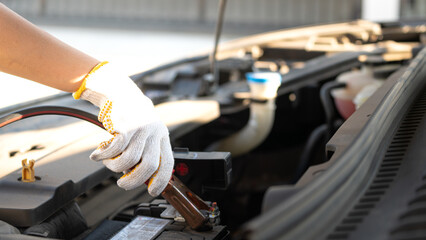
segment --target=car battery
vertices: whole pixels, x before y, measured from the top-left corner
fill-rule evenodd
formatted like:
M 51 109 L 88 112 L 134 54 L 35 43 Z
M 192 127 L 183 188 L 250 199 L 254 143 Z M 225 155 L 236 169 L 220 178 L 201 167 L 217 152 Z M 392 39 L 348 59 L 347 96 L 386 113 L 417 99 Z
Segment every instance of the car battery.
M 214 226 L 210 231 L 199 232 L 195 231 L 190 228 L 185 223 L 172 220 L 143 216 L 136 216 L 130 223 L 112 220 L 106 220 L 89 235 L 83 240 L 96 240 L 100 239 L 123 240 L 191 240 L 223 240 L 230 239 L 230 235 L 229 232 L 225 226 Z

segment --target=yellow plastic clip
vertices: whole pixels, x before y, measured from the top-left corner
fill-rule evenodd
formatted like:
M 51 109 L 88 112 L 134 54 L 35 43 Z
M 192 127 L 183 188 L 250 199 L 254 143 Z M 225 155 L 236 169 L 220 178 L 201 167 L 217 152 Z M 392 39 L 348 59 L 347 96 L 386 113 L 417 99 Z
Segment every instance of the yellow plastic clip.
M 35 181 L 35 177 L 34 166 L 35 162 L 34 160 L 30 160 L 27 164 L 27 159 L 23 159 L 25 160 L 22 160 L 22 177 L 21 181 L 24 182 L 33 182 Z

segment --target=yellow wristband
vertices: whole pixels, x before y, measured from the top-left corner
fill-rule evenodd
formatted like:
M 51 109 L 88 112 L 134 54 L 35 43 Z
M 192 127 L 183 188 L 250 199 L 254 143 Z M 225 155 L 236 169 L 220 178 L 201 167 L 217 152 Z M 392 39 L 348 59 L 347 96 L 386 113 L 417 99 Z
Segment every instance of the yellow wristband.
M 93 68 L 91 70 L 83 79 L 81 84 L 78 90 L 75 92 L 73 94 L 74 99 L 79 99 L 82 93 L 86 88 L 86 82 L 89 76 L 99 69 L 99 68 L 108 63 L 107 61 L 103 61 L 98 64 Z

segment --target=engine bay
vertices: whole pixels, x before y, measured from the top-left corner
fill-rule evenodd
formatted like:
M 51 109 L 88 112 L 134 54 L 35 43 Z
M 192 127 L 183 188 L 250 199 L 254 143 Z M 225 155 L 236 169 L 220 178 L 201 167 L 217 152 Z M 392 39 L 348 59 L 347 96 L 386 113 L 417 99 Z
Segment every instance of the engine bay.
M 132 76 L 133 80 L 155 104 L 160 116 L 169 128 L 175 159 L 175 175 L 194 193 L 204 200 L 208 209 L 204 213 L 212 227 L 208 230 L 195 231 L 176 209 L 162 197 L 152 198 L 143 187 L 130 191 L 125 191 L 117 187 L 115 182 L 119 175 L 107 170 L 101 163 L 89 161 L 89 156 L 99 141 L 109 137 L 104 131 L 87 122 L 58 115 L 50 106 L 71 107 L 95 115 L 96 109 L 83 102 L 76 103 L 69 95 L 61 95 L 55 98 L 28 105 L 40 107 L 37 114 L 11 109 L 3 109 L 0 125 L 2 155 L 0 161 L 4 167 L 0 172 L 0 219 L 9 233 L 0 232 L 0 239 L 232 239 L 243 239 L 248 235 L 240 234 L 247 224 L 297 194 L 297 188 L 311 184 L 335 163 L 330 160 L 335 153 L 335 146 L 356 135 L 356 131 L 342 133 L 339 128 L 358 111 L 377 105 L 404 72 L 426 43 L 426 28 L 424 24 L 402 24 L 386 25 L 363 21 L 350 22 L 285 30 L 252 36 L 222 44 L 217 54 L 218 77 L 216 82 L 210 71 L 209 53 L 173 62 Z M 35 183 L 22 182 L 22 159 L 34 159 Z M 270 189 L 278 186 L 286 189 L 285 193 L 273 195 Z M 368 120 L 368 116 L 362 120 L 357 119 L 360 129 Z

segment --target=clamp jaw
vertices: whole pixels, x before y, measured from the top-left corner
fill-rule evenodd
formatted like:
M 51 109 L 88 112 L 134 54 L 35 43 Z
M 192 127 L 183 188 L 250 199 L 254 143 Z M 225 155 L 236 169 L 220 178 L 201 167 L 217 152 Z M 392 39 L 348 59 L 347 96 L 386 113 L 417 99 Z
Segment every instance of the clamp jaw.
M 193 229 L 197 231 L 204 231 L 211 230 L 213 226 L 210 222 L 211 208 L 199 197 L 184 185 L 177 177 L 173 175 L 171 179 L 162 194 L 163 197 L 179 212 L 189 225 Z

